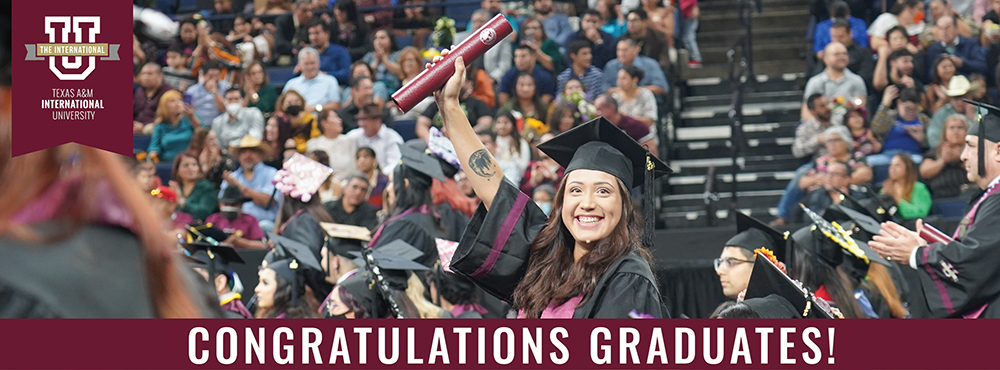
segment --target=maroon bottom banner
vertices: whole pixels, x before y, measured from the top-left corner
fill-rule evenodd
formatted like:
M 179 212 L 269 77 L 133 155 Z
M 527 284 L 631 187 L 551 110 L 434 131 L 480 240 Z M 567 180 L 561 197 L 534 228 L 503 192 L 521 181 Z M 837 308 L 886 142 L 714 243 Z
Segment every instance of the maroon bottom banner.
M 573 369 L 754 368 L 895 369 L 982 369 L 998 367 L 993 339 L 986 336 L 1000 328 L 1000 321 L 915 320 L 634 320 L 147 320 L 0 320 L 0 369 L 157 369 L 312 368 L 365 369 L 412 368 L 487 369 L 505 366 L 528 369 L 569 368 Z

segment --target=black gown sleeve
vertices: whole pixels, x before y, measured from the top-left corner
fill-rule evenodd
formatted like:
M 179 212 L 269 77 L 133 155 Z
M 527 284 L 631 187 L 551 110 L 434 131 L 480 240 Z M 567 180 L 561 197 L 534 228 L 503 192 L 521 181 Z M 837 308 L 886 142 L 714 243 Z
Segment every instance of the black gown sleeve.
M 531 200 L 528 196 L 518 190 L 516 185 L 504 179 L 494 199 L 489 213 L 482 204 L 476 211 L 465 230 L 453 258 L 451 268 L 474 281 L 487 292 L 508 303 L 512 301 L 511 294 L 526 272 L 530 249 L 530 244 L 546 224 L 547 217 Z
M 669 318 L 670 314 L 664 305 L 653 275 L 648 263 L 637 255 L 625 256 L 623 261 L 612 266 L 598 284 L 594 291 L 594 297 L 574 312 L 574 318 L 630 318 L 629 313 L 634 310 L 639 314 L 647 314 L 657 318 Z
M 978 309 L 1000 295 L 1000 269 L 995 268 L 1000 264 L 1000 233 L 995 232 L 1000 228 L 1000 196 L 993 195 L 981 203 L 974 221 L 960 241 L 953 241 L 946 244 L 936 243 L 918 249 L 916 257 L 920 281 L 932 317 L 936 318 L 961 315 Z

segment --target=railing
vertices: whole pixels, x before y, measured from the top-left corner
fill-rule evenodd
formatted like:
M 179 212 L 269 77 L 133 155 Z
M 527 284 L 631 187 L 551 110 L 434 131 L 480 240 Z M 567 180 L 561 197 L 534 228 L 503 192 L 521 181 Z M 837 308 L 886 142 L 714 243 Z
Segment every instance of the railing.
M 738 191 L 739 185 L 737 179 L 739 171 L 738 159 L 747 143 L 742 126 L 744 121 L 743 107 L 744 89 L 747 83 L 755 84 L 757 81 L 753 66 L 752 29 L 753 11 L 761 12 L 761 5 L 759 0 L 738 0 L 738 10 L 740 21 L 746 33 L 738 39 L 727 53 L 729 77 L 734 87 L 729 117 L 731 122 L 730 148 L 732 162 L 731 173 L 732 177 L 730 217 L 735 217 L 738 207 Z M 714 215 L 708 215 L 710 224 Z M 740 57 L 737 62 L 736 56 L 738 52 Z

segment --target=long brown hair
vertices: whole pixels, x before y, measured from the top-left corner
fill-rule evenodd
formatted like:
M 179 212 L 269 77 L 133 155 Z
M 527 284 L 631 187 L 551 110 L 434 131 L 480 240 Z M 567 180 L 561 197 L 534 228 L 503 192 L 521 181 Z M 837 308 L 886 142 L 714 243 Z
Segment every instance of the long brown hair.
M 915 184 L 917 181 L 917 172 L 916 167 L 908 152 L 895 154 L 893 158 L 899 158 L 905 166 L 905 172 L 902 180 L 887 179 L 883 185 L 884 192 L 892 195 L 898 203 L 903 200 L 911 202 Z
M 904 306 L 899 296 L 898 291 L 886 267 L 878 263 L 871 263 L 868 272 L 868 282 L 876 288 L 885 301 L 889 308 L 893 318 L 904 318 L 908 315 L 908 311 Z
M 211 133 L 211 129 L 204 127 L 200 127 L 195 130 L 193 136 L 188 147 L 188 151 L 192 152 L 196 156 L 200 157 L 202 151 L 206 148 L 208 135 Z
M 172 252 L 177 246 L 161 229 L 160 218 L 154 214 L 147 195 L 142 194 L 126 171 L 121 157 L 113 153 L 75 144 L 67 144 L 10 159 L 0 176 L 0 212 L 0 235 L 8 235 L 31 242 L 50 242 L 60 236 L 43 238 L 25 225 L 14 225 L 11 220 L 18 212 L 35 200 L 47 189 L 59 180 L 62 163 L 61 158 L 67 155 L 79 155 L 78 167 L 84 180 L 80 182 L 80 186 L 67 195 L 67 206 L 56 217 L 70 221 L 77 227 L 84 225 L 99 202 L 108 200 L 100 195 L 100 189 L 106 185 L 116 195 L 133 220 L 133 230 L 143 246 L 146 284 L 157 316 L 164 318 L 196 317 L 200 315 L 188 290 L 183 284 L 179 263 Z
M 609 236 L 597 242 L 593 249 L 577 261 L 574 261 L 574 248 L 575 240 L 562 220 L 562 211 L 564 195 L 567 184 L 564 177 L 556 194 L 547 224 L 530 245 L 530 258 L 526 274 L 513 293 L 514 309 L 523 310 L 525 318 L 539 318 L 543 310 L 550 304 L 561 304 L 578 295 L 585 294 L 581 305 L 590 299 L 599 279 L 615 261 L 630 253 L 638 252 L 649 262 L 651 256 L 641 245 L 640 237 L 643 230 L 643 223 L 638 212 L 631 202 L 630 194 L 619 179 L 618 188 L 622 201 L 622 217 Z

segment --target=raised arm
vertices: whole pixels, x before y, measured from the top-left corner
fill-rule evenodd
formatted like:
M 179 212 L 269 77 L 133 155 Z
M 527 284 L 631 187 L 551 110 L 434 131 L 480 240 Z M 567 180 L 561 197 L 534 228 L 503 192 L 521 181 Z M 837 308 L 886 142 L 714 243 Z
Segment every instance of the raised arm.
M 465 78 L 465 66 L 463 58 L 458 58 L 455 62 L 455 72 L 442 89 L 435 93 L 435 99 L 437 103 L 450 139 L 453 143 L 458 157 L 462 166 L 466 171 L 468 179 L 485 207 L 489 209 L 503 179 L 503 174 L 494 157 L 485 147 L 478 137 L 459 103 L 459 98 Z M 439 62 L 449 51 L 444 50 L 441 57 L 435 57 L 433 62 Z

